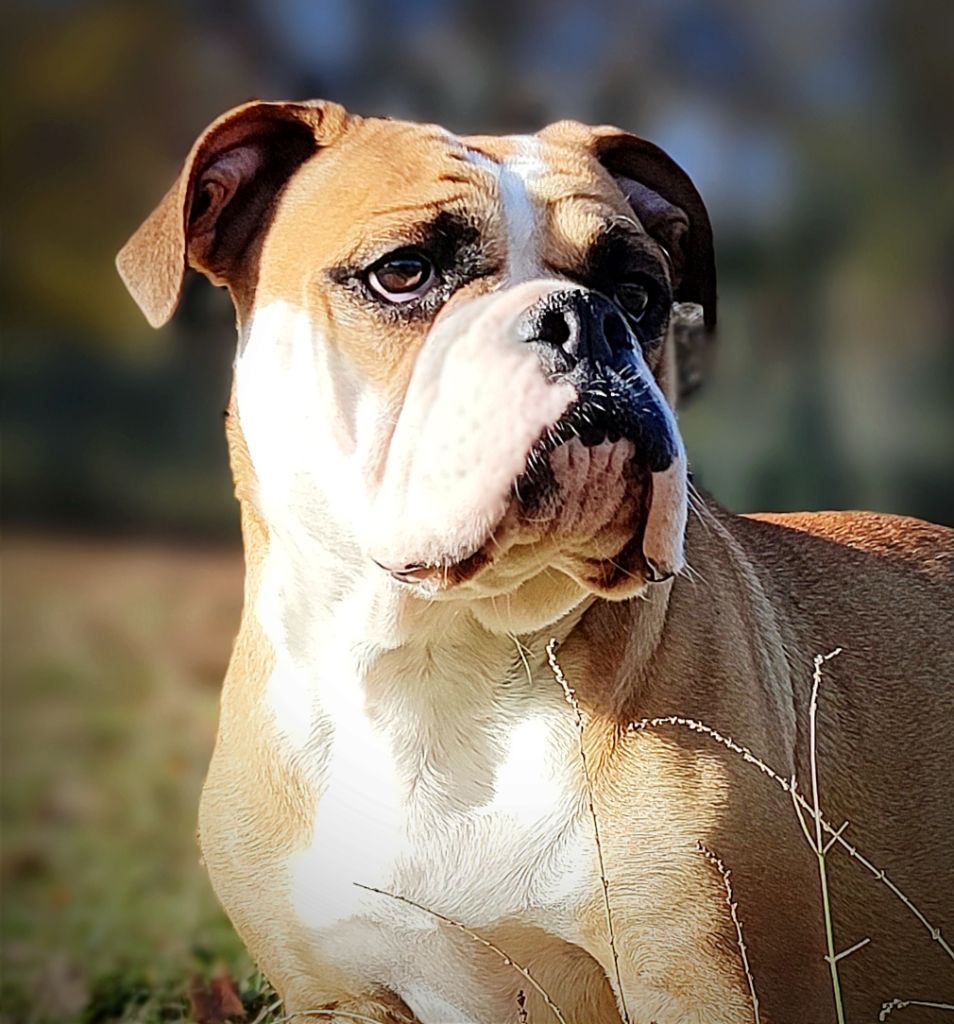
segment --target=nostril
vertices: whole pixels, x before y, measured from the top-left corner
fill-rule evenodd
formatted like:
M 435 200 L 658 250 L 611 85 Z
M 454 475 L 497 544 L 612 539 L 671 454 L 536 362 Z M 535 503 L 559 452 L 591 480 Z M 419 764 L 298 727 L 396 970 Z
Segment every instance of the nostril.
M 563 348 L 570 339 L 571 333 L 565 310 L 551 309 L 544 312 L 540 320 L 538 330 L 538 339 L 559 348 Z
M 619 312 L 613 311 L 605 315 L 603 321 L 603 334 L 607 343 L 615 354 L 631 347 L 631 341 L 629 331 Z

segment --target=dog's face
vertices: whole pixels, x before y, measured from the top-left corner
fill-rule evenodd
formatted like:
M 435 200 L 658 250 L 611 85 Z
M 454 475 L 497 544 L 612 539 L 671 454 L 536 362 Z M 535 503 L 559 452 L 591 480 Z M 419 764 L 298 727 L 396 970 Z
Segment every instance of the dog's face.
M 701 201 L 685 174 L 653 145 L 623 133 L 564 121 L 528 137 L 457 137 L 438 127 L 350 116 L 333 104 L 255 104 L 223 116 L 198 141 L 175 188 L 120 255 L 120 271 L 153 324 L 164 322 L 175 308 L 187 261 L 230 289 L 240 317 L 234 407 L 255 478 L 253 501 L 271 530 L 325 542 L 346 562 L 366 565 L 427 597 L 509 594 L 555 576 L 602 596 L 626 597 L 680 570 L 687 503 L 685 456 L 672 411 L 677 385 L 669 325 L 674 301 L 701 304 L 709 327 L 714 321 L 714 278 L 710 229 Z

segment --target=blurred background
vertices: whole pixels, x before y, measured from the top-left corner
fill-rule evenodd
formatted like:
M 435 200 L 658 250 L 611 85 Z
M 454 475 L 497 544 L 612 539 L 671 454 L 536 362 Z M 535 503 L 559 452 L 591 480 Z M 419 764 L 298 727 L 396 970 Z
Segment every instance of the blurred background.
M 745 0 L 527 0 L 138 0 L 35 0 L 9 6 L 5 18 L 9 80 L 4 103 L 3 393 L 4 639 L 3 1022 L 211 1019 L 204 985 L 222 974 L 249 1008 L 268 999 L 212 900 L 191 839 L 196 803 L 214 732 L 217 691 L 240 610 L 241 558 L 222 427 L 234 338 L 226 294 L 192 279 L 175 322 L 150 332 L 113 271 L 113 255 L 168 187 L 195 136 L 216 114 L 248 98 L 330 97 L 362 112 L 438 121 L 457 131 L 527 131 L 564 116 L 626 127 L 662 145 L 689 171 L 707 201 L 715 229 L 721 298 L 719 350 L 712 379 L 680 417 L 697 480 L 733 510 L 867 507 L 954 523 L 954 61 L 954 6 L 944 0 L 806 0 L 794 5 Z

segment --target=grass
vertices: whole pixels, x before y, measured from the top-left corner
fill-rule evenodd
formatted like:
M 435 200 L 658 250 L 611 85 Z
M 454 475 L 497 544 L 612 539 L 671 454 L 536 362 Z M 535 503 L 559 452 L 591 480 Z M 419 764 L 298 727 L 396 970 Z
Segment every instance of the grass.
M 595 808 L 592 786 L 585 747 L 585 726 L 582 711 L 574 689 L 570 686 L 556 657 L 557 641 L 552 637 L 546 648 L 548 664 L 555 679 L 562 689 L 565 700 L 572 710 L 577 737 L 579 758 L 584 784 L 588 811 L 591 820 L 598 863 L 606 922 L 607 936 L 613 961 L 614 975 L 619 996 L 620 1011 L 623 1024 L 631 1024 L 619 964 L 619 955 L 610 896 L 610 881 L 607 874 L 598 818 Z
M 736 754 L 778 785 L 789 794 L 802 831 L 817 860 L 827 952 L 824 957 L 830 969 L 834 1015 L 837 1024 L 846 1023 L 838 967 L 839 962 L 863 947 L 870 939 L 864 938 L 839 953 L 835 953 L 834 926 L 828 883 L 826 857 L 833 846 L 838 845 L 858 864 L 889 889 L 918 920 L 950 959 L 954 961 L 954 951 L 942 933 L 885 873 L 844 837 L 848 822 L 836 829 L 825 819 L 819 800 L 817 748 L 817 708 L 824 664 L 841 653 L 840 647 L 827 654 L 815 656 L 809 712 L 810 743 L 811 803 L 801 794 L 795 776 L 786 779 L 750 750 L 702 722 L 678 716 L 668 716 L 637 721 L 629 725 L 630 734 L 666 726 L 679 726 L 704 735 Z M 749 986 L 755 1024 L 759 1024 L 759 1004 L 739 921 L 728 880 L 729 872 L 718 858 L 701 846 L 701 850 L 723 875 L 731 916 L 736 928 L 739 952 Z M 915 1006 L 954 1012 L 954 1005 L 944 1002 L 896 998 L 882 1003 L 879 1020 L 885 1020 L 895 1010 Z M 813 824 L 814 834 L 809 826 L 806 814 Z
M 718 856 L 701 842 L 697 841 L 697 849 L 707 860 L 720 876 L 726 893 L 725 900 L 736 935 L 736 943 L 749 991 L 753 1017 L 753 1024 L 761 1024 L 760 1005 L 754 978 L 748 956 L 748 949 L 744 939 L 743 927 L 738 912 L 738 903 L 735 898 L 731 882 L 731 871 Z
M 568 1024 L 564 1014 L 548 993 L 538 982 L 526 967 L 515 960 L 497 945 L 460 922 L 452 918 L 435 911 L 405 896 L 385 891 L 371 886 L 355 883 L 360 888 L 377 894 L 410 906 L 417 910 L 427 914 L 463 933 L 474 942 L 492 951 L 504 964 L 520 974 L 541 997 L 558 1024 Z M 518 992 L 518 1006 L 523 1011 L 524 991 Z
M 189 1021 L 187 992 L 191 981 L 226 972 L 236 979 L 244 1002 L 256 1009 L 269 995 L 213 897 L 193 839 L 199 791 L 213 742 L 219 687 L 240 612 L 242 569 L 240 552 L 13 537 L 5 541 L 3 565 L 3 740 L 2 981 L 0 1019 L 7 1024 Z

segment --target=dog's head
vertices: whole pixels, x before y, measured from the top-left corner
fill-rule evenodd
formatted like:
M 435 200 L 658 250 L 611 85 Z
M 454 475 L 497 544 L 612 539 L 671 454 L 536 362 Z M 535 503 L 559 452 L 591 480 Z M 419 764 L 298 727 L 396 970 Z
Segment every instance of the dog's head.
M 687 504 L 686 462 L 673 411 L 679 385 L 671 331 L 674 304 L 690 304 L 709 329 L 715 321 L 715 276 L 710 226 L 702 201 L 686 174 L 656 146 L 616 129 L 561 122 L 527 137 L 458 137 L 436 126 L 355 117 L 333 103 L 253 103 L 235 109 L 211 125 L 197 141 L 175 186 L 118 256 L 119 271 L 152 325 L 161 325 L 174 313 L 187 265 L 230 289 L 239 316 L 234 405 L 256 480 L 252 500 L 270 529 L 334 545 L 343 562 L 369 564 L 429 597 L 511 594 L 546 575 L 608 597 L 624 598 L 680 570 Z

